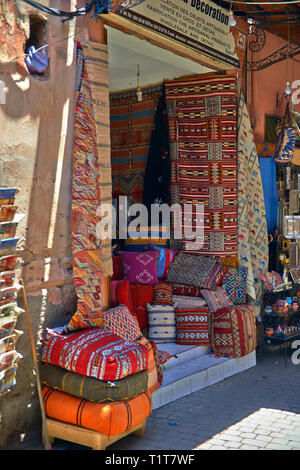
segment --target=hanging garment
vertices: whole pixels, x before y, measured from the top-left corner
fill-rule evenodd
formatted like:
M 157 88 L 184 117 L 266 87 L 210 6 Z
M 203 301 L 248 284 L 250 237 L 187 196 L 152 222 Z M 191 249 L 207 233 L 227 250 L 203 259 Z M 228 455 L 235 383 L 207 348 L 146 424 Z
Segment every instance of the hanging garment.
M 171 204 L 187 205 L 183 220 L 183 233 L 195 231 L 196 225 L 204 225 L 204 234 L 200 233 L 199 238 L 191 242 L 183 235 L 183 240 L 171 240 L 172 248 L 187 250 L 207 255 L 226 256 L 233 256 L 237 254 L 237 187 L 236 138 L 237 92 L 236 80 L 234 77 L 218 75 L 204 78 L 183 79 L 165 82 L 168 117 L 170 144 L 171 174 L 170 190 L 171 194 Z M 200 205 L 204 207 L 204 224 L 198 218 L 203 218 L 196 211 Z M 172 220 L 171 229 L 171 236 L 174 228 L 174 220 Z
M 150 214 L 151 205 L 170 204 L 170 154 L 167 113 L 164 90 L 161 94 L 156 111 L 154 127 L 152 134 L 145 175 L 144 180 L 143 203 L 148 209 Z
M 259 162 L 250 120 L 245 101 L 241 93 L 239 100 L 238 113 L 238 150 L 237 157 L 238 169 L 237 173 L 238 193 L 238 254 L 240 265 L 248 268 L 247 287 L 247 293 L 253 299 L 259 302 L 262 294 L 262 284 L 259 278 L 259 272 L 265 273 L 268 269 L 268 236 L 262 183 Z
M 268 232 L 272 234 L 277 224 L 278 195 L 276 181 L 276 164 L 272 157 L 267 158 L 261 157 L 259 160 L 264 199 L 265 209 Z

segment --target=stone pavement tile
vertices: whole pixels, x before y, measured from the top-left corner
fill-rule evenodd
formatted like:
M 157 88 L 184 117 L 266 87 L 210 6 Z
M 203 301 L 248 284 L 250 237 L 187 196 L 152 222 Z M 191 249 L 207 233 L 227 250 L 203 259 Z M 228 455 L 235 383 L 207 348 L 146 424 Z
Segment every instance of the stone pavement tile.
M 226 444 L 226 448 L 229 449 L 239 449 L 241 445 L 241 442 L 227 441 Z
M 289 441 L 289 446 L 294 450 L 300 450 L 300 442 L 292 441 L 293 440 Z
M 282 445 L 274 443 L 268 443 L 265 448 L 267 450 L 291 450 L 291 447 L 287 445 Z
M 262 441 L 257 440 L 255 439 L 251 439 L 247 438 L 242 440 L 242 445 L 247 445 L 260 447 L 265 446 L 265 443 Z
M 271 442 L 272 441 L 272 437 L 258 434 L 255 438 L 255 440 L 261 443 Z
M 216 438 L 217 439 L 224 440 L 226 444 L 228 442 L 226 441 L 237 442 L 241 442 L 242 440 L 243 439 L 239 436 L 236 436 L 229 434 L 225 431 L 224 432 L 217 435 Z
M 239 449 L 242 450 L 258 450 L 259 448 L 260 447 L 246 444 L 242 444 Z

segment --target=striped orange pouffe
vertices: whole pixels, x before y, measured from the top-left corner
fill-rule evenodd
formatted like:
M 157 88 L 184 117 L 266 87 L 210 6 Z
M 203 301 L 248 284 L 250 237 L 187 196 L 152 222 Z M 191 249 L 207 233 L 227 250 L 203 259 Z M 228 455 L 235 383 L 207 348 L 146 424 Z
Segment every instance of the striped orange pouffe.
M 45 386 L 42 391 L 45 410 L 47 417 L 56 419 L 56 420 L 75 425 L 98 432 L 107 436 L 114 436 L 131 430 L 140 424 L 151 414 L 152 406 L 151 395 L 147 390 L 131 400 L 101 404 L 78 398 L 50 387 Z

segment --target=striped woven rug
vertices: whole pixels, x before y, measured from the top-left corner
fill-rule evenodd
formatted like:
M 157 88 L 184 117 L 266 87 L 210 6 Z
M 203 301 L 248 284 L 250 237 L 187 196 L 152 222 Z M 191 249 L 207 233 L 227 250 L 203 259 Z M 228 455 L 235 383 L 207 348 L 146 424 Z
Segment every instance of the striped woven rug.
M 136 90 L 131 90 L 113 93 L 110 94 L 111 132 L 111 153 L 112 175 L 112 185 L 113 197 L 124 195 L 131 196 L 134 203 L 142 202 L 144 183 L 144 178 L 152 133 L 154 121 L 155 112 L 162 87 L 158 85 L 151 87 L 142 89 L 143 93 L 143 98 L 142 102 L 137 102 Z
M 172 241 L 173 247 L 188 251 L 209 255 L 224 256 L 235 256 L 237 252 L 237 150 L 236 146 L 237 132 L 237 89 L 235 77 L 217 75 L 204 78 L 183 79 L 172 81 L 167 81 L 165 85 L 169 127 L 171 162 L 171 204 L 187 204 L 188 210 L 183 220 L 183 230 L 194 231 L 196 224 L 196 211 L 197 205 L 202 204 L 204 208 L 204 237 L 199 236 L 197 240 L 191 242 L 188 237 L 184 235 L 181 243 L 177 240 Z

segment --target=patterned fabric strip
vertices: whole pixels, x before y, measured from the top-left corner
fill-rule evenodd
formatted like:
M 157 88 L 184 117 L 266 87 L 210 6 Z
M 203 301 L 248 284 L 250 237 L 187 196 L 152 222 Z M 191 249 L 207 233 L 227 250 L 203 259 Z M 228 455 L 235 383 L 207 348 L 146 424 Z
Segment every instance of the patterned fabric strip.
M 237 175 L 238 181 L 238 254 L 240 265 L 248 268 L 247 285 L 247 292 L 250 297 L 259 303 L 262 296 L 262 284 L 259 278 L 259 273 L 265 273 L 268 269 L 269 254 L 268 253 L 268 236 L 262 183 L 259 162 L 250 120 L 245 101 L 242 93 L 239 98 L 238 117 L 238 152 L 237 156 L 238 166 L 238 171 Z

